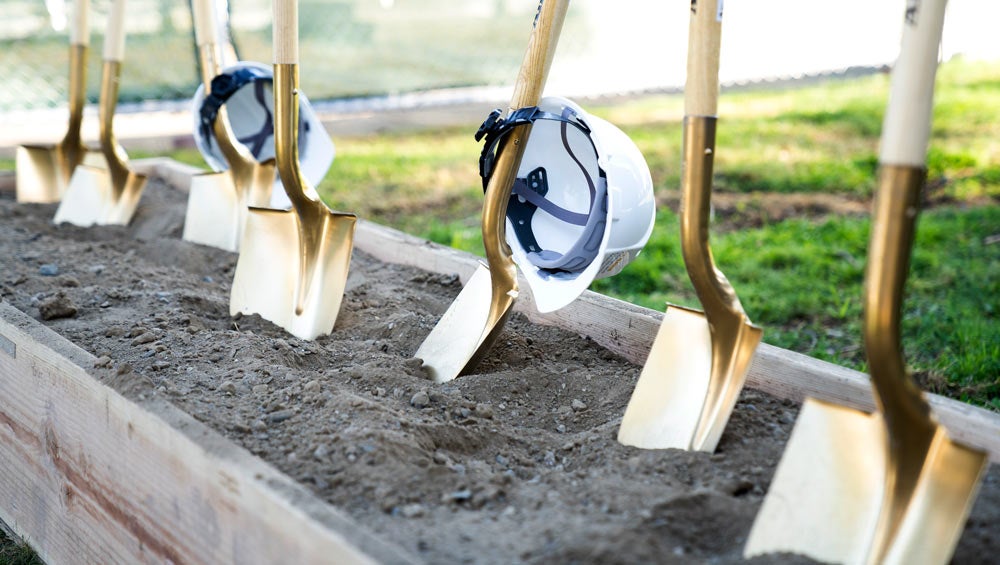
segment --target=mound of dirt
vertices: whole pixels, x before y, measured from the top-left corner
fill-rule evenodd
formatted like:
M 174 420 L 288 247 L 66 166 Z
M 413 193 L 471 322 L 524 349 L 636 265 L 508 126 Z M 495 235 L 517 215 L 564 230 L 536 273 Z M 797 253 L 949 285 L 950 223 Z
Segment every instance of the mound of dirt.
M 516 314 L 477 373 L 440 386 L 428 380 L 413 353 L 461 288 L 456 278 L 379 262 L 356 251 L 343 304 L 334 333 L 313 342 L 299 340 L 256 316 L 229 318 L 228 295 L 237 255 L 180 240 L 187 195 L 163 183 L 150 182 L 131 227 L 81 228 L 51 225 L 54 205 L 16 205 L 11 194 L 0 194 L 0 296 L 98 357 L 110 384 L 128 395 L 161 395 L 301 483 L 372 530 L 431 563 L 637 563 L 736 563 L 795 419 L 798 406 L 746 389 L 715 454 L 662 450 L 644 451 L 619 445 L 614 437 L 640 369 L 588 340 L 555 328 L 535 326 Z M 957 563 L 987 563 L 1000 555 L 1000 473 L 991 468 L 956 554 Z M 770 556 L 760 562 L 805 562 L 800 558 Z

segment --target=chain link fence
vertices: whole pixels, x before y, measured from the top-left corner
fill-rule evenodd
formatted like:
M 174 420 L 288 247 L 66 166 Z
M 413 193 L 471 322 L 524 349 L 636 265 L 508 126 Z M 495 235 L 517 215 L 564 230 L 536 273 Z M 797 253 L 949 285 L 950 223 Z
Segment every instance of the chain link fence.
M 301 82 L 311 100 L 393 94 L 445 88 L 509 84 L 516 72 L 525 47 L 538 0 L 300 0 Z M 0 0 L 0 74 L 5 78 L 0 89 L 0 113 L 63 106 L 68 82 L 64 0 Z M 129 0 L 126 18 L 126 54 L 120 90 L 121 101 L 182 100 L 194 95 L 199 78 L 188 0 Z M 233 40 L 241 60 L 271 63 L 271 0 L 231 0 L 230 7 Z M 93 0 L 90 20 L 92 32 L 88 61 L 88 100 L 97 102 L 101 65 L 102 35 L 111 1 Z M 585 10 L 573 9 L 568 16 L 560 46 L 560 56 L 585 53 L 589 22 Z
M 400 94 L 448 88 L 511 85 L 523 54 L 538 0 L 300 0 L 301 85 L 312 101 Z M 726 2 L 720 79 L 730 84 L 890 64 L 898 51 L 904 1 L 843 0 L 835 9 L 802 4 L 800 0 L 756 0 L 752 2 Z M 564 95 L 611 94 L 683 85 L 689 2 L 685 0 L 574 0 L 567 16 L 547 91 Z M 65 106 L 67 47 L 65 20 L 68 0 L 0 0 L 0 113 Z M 128 35 L 121 87 L 121 101 L 185 101 L 194 94 L 199 78 L 188 0 L 128 0 L 126 24 Z M 1000 3 L 977 0 L 950 0 L 942 51 L 944 59 L 958 53 L 1000 59 L 1000 45 L 991 26 L 1000 18 Z M 229 0 L 233 38 L 242 60 L 271 63 L 271 0 Z M 95 103 L 98 95 L 102 36 L 111 0 L 92 0 L 88 98 Z

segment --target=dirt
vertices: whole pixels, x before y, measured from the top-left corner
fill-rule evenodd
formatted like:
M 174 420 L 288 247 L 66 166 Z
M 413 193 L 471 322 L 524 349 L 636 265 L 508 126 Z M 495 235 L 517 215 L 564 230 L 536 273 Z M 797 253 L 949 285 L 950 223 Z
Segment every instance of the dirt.
M 127 396 L 161 395 L 306 486 L 362 524 L 430 563 L 675 563 L 736 563 L 796 417 L 797 405 L 745 389 L 715 454 L 662 450 L 644 451 L 619 445 L 614 436 L 640 369 L 582 337 L 556 329 L 536 326 L 515 314 L 495 347 L 475 373 L 441 386 L 428 381 L 413 353 L 461 288 L 456 278 L 378 262 L 358 251 L 354 255 L 345 299 L 333 334 L 312 342 L 299 340 L 256 316 L 229 318 L 227 297 L 237 255 L 180 240 L 187 195 L 155 180 L 147 187 L 131 227 L 78 228 L 52 225 L 53 205 L 16 205 L 10 192 L 0 194 L 0 296 L 98 357 L 98 373 Z M 956 563 L 990 563 L 1000 553 L 1000 471 L 991 467 L 956 553 Z M 769 556 L 759 562 L 807 562 L 796 556 Z

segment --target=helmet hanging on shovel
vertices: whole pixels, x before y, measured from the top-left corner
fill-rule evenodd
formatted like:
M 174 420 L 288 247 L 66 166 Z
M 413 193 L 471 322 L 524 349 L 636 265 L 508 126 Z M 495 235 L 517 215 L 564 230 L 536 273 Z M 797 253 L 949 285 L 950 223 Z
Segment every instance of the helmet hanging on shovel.
M 531 123 L 532 129 L 508 204 L 506 239 L 512 250 L 514 260 L 526 278 L 540 312 L 551 312 L 567 305 L 578 297 L 594 280 L 617 274 L 636 257 L 651 235 L 655 217 L 652 180 L 645 160 L 635 144 L 618 128 L 604 120 L 588 114 L 576 104 L 564 98 L 545 97 L 537 107 L 521 108 L 502 120 L 499 111 L 492 112 L 475 136 L 478 140 L 486 138 L 480 161 L 480 173 L 486 187 L 504 137 L 516 126 Z
M 213 125 L 221 107 L 225 106 L 231 126 L 238 140 L 248 148 L 259 163 L 275 157 L 274 142 L 273 68 L 254 62 L 240 62 L 227 68 L 213 79 L 211 93 L 206 98 L 204 84 L 199 86 L 192 100 L 192 112 L 194 120 L 194 136 L 197 147 L 208 164 L 217 172 L 229 169 L 226 161 L 216 142 Z M 299 144 L 302 171 L 313 186 L 318 185 L 328 170 L 335 156 L 335 149 L 332 141 L 315 112 L 304 95 L 300 95 Z M 288 208 L 291 204 L 284 191 L 280 189 L 280 178 L 276 178 L 276 189 L 272 193 L 271 205 L 275 208 Z

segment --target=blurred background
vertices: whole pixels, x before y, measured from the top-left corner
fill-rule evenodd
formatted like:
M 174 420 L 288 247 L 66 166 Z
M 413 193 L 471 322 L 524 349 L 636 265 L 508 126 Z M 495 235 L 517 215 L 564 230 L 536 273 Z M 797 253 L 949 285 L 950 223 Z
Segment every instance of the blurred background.
M 312 100 L 397 96 L 449 88 L 449 97 L 503 99 L 503 87 L 512 83 L 526 43 L 537 0 L 300 0 L 300 32 L 303 88 Z M 898 48 L 903 2 L 852 0 L 807 6 L 795 0 L 727 1 L 720 78 L 726 83 L 755 82 L 891 64 Z M 683 85 L 689 3 L 683 0 L 575 0 L 568 15 L 547 92 L 573 96 L 618 94 L 677 88 Z M 63 0 L 0 0 L 0 114 L 65 107 L 67 3 Z M 199 82 L 188 0 L 129 0 L 127 8 L 126 62 L 121 91 L 122 103 L 189 100 Z M 958 53 L 973 58 L 1000 59 L 1000 45 L 991 26 L 1000 20 L 1000 4 L 983 0 L 951 0 L 941 53 L 945 60 Z M 271 5 L 269 0 L 229 0 L 233 37 L 242 60 L 271 62 Z M 88 93 L 90 101 L 97 102 L 102 36 L 111 0 L 93 0 L 90 20 L 92 32 Z

